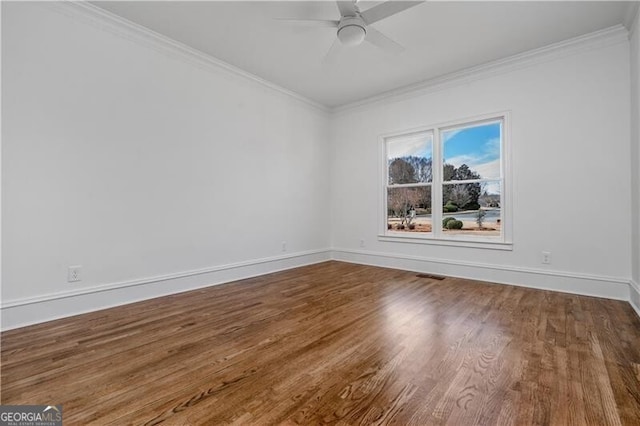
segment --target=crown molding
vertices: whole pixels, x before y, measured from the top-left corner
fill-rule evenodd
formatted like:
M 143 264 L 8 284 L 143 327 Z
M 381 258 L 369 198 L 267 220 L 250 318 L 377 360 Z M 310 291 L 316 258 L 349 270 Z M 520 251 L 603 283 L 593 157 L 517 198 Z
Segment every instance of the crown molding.
M 80 20 L 95 27 L 159 52 L 207 70 L 215 72 L 224 72 L 256 84 L 293 99 L 324 113 L 339 113 L 388 101 L 394 101 L 413 97 L 465 83 L 483 79 L 559 58 L 627 41 L 631 33 L 637 28 L 637 15 L 640 2 L 631 2 L 625 15 L 624 25 L 618 25 L 501 59 L 465 69 L 388 91 L 365 99 L 334 107 L 329 107 L 241 69 L 205 53 L 98 7 L 86 1 L 61 0 L 61 1 L 37 2 L 41 6 L 50 8 L 71 18 Z
M 528 51 L 505 58 L 490 62 L 396 89 L 362 100 L 332 108 L 332 113 L 337 113 L 372 106 L 383 102 L 396 101 L 417 96 L 470 82 L 479 80 L 561 58 L 628 41 L 629 32 L 622 24 Z
M 267 88 L 275 92 L 291 98 L 324 113 L 328 113 L 332 110 L 326 106 L 248 72 L 207 54 L 112 13 L 96 6 L 86 1 L 76 1 L 65 0 L 59 1 L 37 2 L 41 6 L 60 13 L 72 19 L 81 21 L 94 27 L 130 41 L 209 71 L 217 72 L 221 71 Z
M 627 10 L 625 14 L 623 24 L 628 29 L 629 33 L 629 39 L 631 36 L 637 28 L 638 24 L 638 19 L 640 7 L 640 2 L 634 1 L 629 3 Z

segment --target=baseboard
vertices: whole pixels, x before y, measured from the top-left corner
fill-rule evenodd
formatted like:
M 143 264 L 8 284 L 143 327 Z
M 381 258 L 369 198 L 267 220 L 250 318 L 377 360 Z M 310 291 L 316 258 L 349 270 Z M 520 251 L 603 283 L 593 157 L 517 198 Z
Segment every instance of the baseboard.
M 589 275 L 458 261 L 351 249 L 334 249 L 309 251 L 216 266 L 209 268 L 104 285 L 70 292 L 63 292 L 24 299 L 3 301 L 1 308 L 1 330 L 8 330 L 52 320 L 206 287 L 331 260 L 360 264 L 444 275 L 582 295 L 628 301 L 640 317 L 640 286 L 635 282 L 623 278 Z
M 103 285 L 74 291 L 56 293 L 29 298 L 4 301 L 0 307 L 1 323 L 0 327 L 2 331 L 62 318 L 182 292 L 271 273 L 330 260 L 330 250 L 322 249 L 253 260 L 172 274 Z
M 631 279 L 630 284 L 630 298 L 629 302 L 639 317 L 640 317 L 640 284 Z
M 398 269 L 478 280 L 553 291 L 619 300 L 629 301 L 629 280 L 624 278 L 600 276 L 536 269 L 532 269 L 491 264 L 476 263 L 453 260 L 404 255 L 393 253 L 383 253 L 358 250 L 334 248 L 332 252 L 332 259 L 345 262 Z

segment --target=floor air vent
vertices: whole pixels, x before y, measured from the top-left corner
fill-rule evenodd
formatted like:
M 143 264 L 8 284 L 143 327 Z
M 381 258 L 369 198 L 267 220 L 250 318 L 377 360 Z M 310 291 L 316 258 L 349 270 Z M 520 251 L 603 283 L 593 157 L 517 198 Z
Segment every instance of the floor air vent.
M 415 275 L 420 278 L 424 278 L 438 280 L 443 280 L 448 277 L 443 276 L 428 274 L 422 274 L 423 273 Z

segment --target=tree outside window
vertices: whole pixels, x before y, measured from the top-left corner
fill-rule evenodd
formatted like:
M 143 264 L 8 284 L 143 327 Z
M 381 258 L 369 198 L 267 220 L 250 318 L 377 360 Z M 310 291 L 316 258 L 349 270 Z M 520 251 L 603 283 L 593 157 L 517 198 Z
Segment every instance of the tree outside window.
M 503 239 L 503 226 L 503 133 L 504 117 L 497 117 L 492 119 L 400 135 L 396 135 L 385 139 L 386 188 L 386 228 L 389 235 L 421 236 L 440 239 L 455 238 Z

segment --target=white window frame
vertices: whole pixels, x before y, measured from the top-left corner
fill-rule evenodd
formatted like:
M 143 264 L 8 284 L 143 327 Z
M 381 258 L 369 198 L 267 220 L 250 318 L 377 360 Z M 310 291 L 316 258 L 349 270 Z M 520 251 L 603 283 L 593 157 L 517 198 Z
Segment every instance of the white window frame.
M 380 228 L 378 235 L 378 241 L 425 244 L 506 250 L 512 250 L 513 246 L 512 235 L 512 198 L 511 189 L 512 185 L 510 143 L 510 111 L 481 115 L 438 124 L 384 134 L 379 137 L 381 177 L 379 199 Z M 442 199 L 442 176 L 443 166 L 441 137 L 443 132 L 453 128 L 469 127 L 501 121 L 501 174 L 500 179 L 485 179 L 492 181 L 501 181 L 501 228 L 502 232 L 500 237 L 492 236 L 455 235 L 444 233 L 441 226 L 443 216 Z M 421 133 L 429 133 L 433 135 L 432 157 L 432 182 L 428 183 L 431 188 L 432 210 L 432 232 L 428 233 L 402 232 L 387 229 L 387 198 L 388 176 L 387 142 L 393 139 L 412 136 Z

